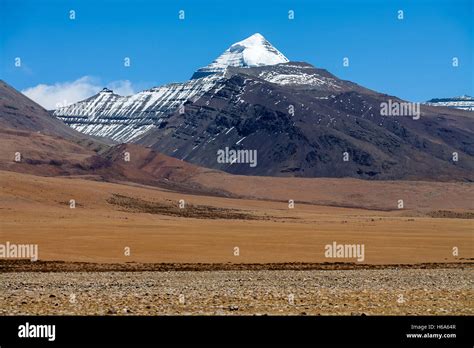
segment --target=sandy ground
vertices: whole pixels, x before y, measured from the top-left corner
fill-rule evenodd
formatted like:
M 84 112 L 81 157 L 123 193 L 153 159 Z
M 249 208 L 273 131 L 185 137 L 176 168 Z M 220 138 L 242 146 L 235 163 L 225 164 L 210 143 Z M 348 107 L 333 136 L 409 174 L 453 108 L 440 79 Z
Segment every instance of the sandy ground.
M 360 208 L 379 210 L 396 210 L 399 198 L 404 201 L 404 208 L 410 210 L 411 213 L 442 209 L 457 209 L 474 210 L 474 185 L 469 183 L 410 181 L 372 181 L 347 178 L 340 179 L 324 178 L 311 178 L 242 176 L 213 172 L 197 173 L 192 179 L 203 186 L 223 190 L 241 197 L 249 197 L 268 200 L 285 201 L 292 199 L 296 202 L 304 202 L 327 206 L 336 206 Z
M 0 273 L 0 315 L 53 315 L 57 314 L 80 315 L 297 315 L 474 315 L 474 274 L 472 268 L 459 269 L 406 269 L 360 270 L 261 271 L 143 272 L 60 272 L 56 273 L 24 272 Z
M 102 262 L 250 263 L 315 262 L 354 262 L 354 259 L 329 259 L 324 256 L 325 245 L 333 243 L 365 244 L 365 263 L 374 264 L 470 261 L 473 257 L 473 220 L 469 218 L 434 218 L 427 214 L 412 208 L 388 211 L 325 206 L 295 202 L 295 209 L 288 209 L 288 202 L 213 197 L 182 194 L 161 189 L 100 182 L 74 178 L 50 178 L 0 171 L 0 240 L 15 243 L 39 244 L 39 260 Z M 452 211 L 467 217 L 473 213 L 462 198 Z M 69 207 L 69 199 L 77 201 L 74 210 Z M 186 207 L 181 211 L 177 207 L 182 198 Z M 114 197 L 126 197 L 124 202 L 110 200 Z M 453 247 L 459 248 L 458 256 L 453 255 Z M 126 248 L 130 248 L 130 255 L 125 254 Z M 468 189 L 463 197 L 471 194 Z M 191 217 L 184 217 L 186 211 Z

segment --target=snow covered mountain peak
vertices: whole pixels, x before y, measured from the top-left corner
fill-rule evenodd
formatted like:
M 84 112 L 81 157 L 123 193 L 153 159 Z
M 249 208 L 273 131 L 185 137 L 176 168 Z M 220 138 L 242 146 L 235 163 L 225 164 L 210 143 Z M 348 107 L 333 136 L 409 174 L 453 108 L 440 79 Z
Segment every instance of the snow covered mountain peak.
M 194 79 L 216 73 L 224 72 L 227 67 L 253 67 L 273 65 L 289 62 L 289 60 L 267 40 L 259 33 L 255 33 L 249 37 L 232 45 L 222 54 L 210 64 L 197 70 L 192 77 Z
M 245 39 L 235 43 L 229 47 L 229 50 L 233 51 L 232 50 L 239 46 L 249 48 L 270 45 L 273 49 L 277 50 L 264 38 L 264 36 L 259 33 L 255 33 Z

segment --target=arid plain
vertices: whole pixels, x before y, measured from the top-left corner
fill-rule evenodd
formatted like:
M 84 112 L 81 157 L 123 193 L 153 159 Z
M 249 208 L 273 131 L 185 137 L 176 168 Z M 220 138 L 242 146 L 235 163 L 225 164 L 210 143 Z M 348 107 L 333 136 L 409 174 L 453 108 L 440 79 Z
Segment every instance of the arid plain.
M 160 315 L 265 315 L 328 315 L 423 314 L 428 315 L 473 314 L 473 197 L 473 186 L 468 183 L 393 182 L 372 182 L 349 179 L 313 179 L 242 177 L 215 172 L 199 173 L 186 177 L 187 182 L 211 194 L 185 193 L 162 187 L 153 187 L 127 182 L 105 182 L 93 177 L 48 177 L 0 171 L 0 195 L 1 239 L 14 243 L 39 244 L 39 262 L 2 261 L 1 266 L 0 306 L 3 314 Z M 353 259 L 329 259 L 324 255 L 325 245 L 333 243 L 365 244 L 365 257 L 363 263 Z M 404 199 L 404 210 L 397 207 L 398 199 Z M 288 200 L 294 200 L 294 208 L 289 208 Z M 75 200 L 75 208 L 70 207 L 70 199 Z
M 377 183 L 325 179 L 266 179 L 252 195 L 260 199 L 230 198 L 179 193 L 162 188 L 101 182 L 76 178 L 42 177 L 1 171 L 1 197 L 2 239 L 17 243 L 38 243 L 40 260 L 80 261 L 84 262 L 219 263 L 355 262 L 350 259 L 329 259 L 325 257 L 324 246 L 333 243 L 365 244 L 365 264 L 425 263 L 470 261 L 473 257 L 472 230 L 472 184 L 398 183 L 398 195 L 410 209 L 397 209 L 397 197 L 390 183 Z M 309 198 L 313 190 L 315 197 L 323 197 L 335 206 L 300 203 L 298 193 Z M 226 189 L 250 196 L 251 187 L 238 176 L 238 182 Z M 364 197 L 361 192 L 374 192 L 372 197 Z M 288 200 L 294 200 L 294 208 L 289 208 Z M 75 200 L 75 209 L 70 207 L 70 199 Z M 453 247 L 459 248 L 457 255 L 453 255 Z M 124 252 L 125 247 L 131 248 L 128 256 Z M 290 180 L 294 180 L 294 188 L 290 189 Z M 253 178 L 243 177 L 249 181 L 256 183 Z M 181 199 L 185 208 L 178 208 Z M 335 187 L 330 197 L 331 183 Z M 278 200 L 264 200 L 269 196 Z M 431 201 L 431 207 L 426 207 L 427 201 Z

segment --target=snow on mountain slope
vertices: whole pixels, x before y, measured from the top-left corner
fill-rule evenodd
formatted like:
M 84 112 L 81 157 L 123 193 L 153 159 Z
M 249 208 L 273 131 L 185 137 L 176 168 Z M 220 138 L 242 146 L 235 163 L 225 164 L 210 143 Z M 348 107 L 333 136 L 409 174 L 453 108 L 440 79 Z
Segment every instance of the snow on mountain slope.
M 192 77 L 194 79 L 216 73 L 224 72 L 227 67 L 252 67 L 274 65 L 290 61 L 259 33 L 257 33 L 245 39 L 230 46 L 226 51 L 210 64 L 197 70 Z
M 248 75 L 254 78 L 260 79 L 282 86 L 299 89 L 305 89 L 315 91 L 319 91 L 332 94 L 351 90 L 367 93 L 372 92 L 352 82 L 339 79 L 324 69 L 319 69 L 307 63 L 301 62 L 289 62 L 277 65 L 254 67 L 245 69 L 233 67 L 229 67 L 226 71 L 226 77 L 236 74 L 241 74 Z
M 175 83 L 149 89 L 130 96 L 120 96 L 105 88 L 97 94 L 83 101 L 55 110 L 53 114 L 73 128 L 83 133 L 97 136 L 108 137 L 119 142 L 129 142 L 135 140 L 141 135 L 151 129 L 159 126 L 165 120 L 166 115 L 180 107 L 188 100 L 198 98 L 204 93 L 210 90 L 220 80 L 220 76 L 214 75 L 199 79 L 193 80 L 183 83 Z
M 465 95 L 464 96 L 449 98 L 435 98 L 430 100 L 426 102 L 427 105 L 436 106 L 442 106 L 459 109 L 469 111 L 474 111 L 474 97 L 469 96 Z
M 218 82 L 223 80 L 227 67 L 259 67 L 289 62 L 287 58 L 268 42 L 262 35 L 257 33 L 242 41 L 235 43 L 211 64 L 195 73 L 192 80 L 182 83 L 175 83 L 153 88 L 130 96 L 120 96 L 105 88 L 99 93 L 83 101 L 57 109 L 52 113 L 71 127 L 83 133 L 96 136 L 107 137 L 119 142 L 130 142 L 135 141 L 148 131 L 157 127 L 162 127 L 167 116 L 189 100 L 194 100 L 213 88 Z

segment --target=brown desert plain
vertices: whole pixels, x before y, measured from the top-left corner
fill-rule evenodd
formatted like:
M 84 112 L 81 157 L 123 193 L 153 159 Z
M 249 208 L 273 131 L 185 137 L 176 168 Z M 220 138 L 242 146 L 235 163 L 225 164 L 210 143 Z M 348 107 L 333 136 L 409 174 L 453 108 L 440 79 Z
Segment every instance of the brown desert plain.
M 2 171 L 0 177 L 2 186 L 0 212 L 2 220 L 2 238 L 17 243 L 39 244 L 40 260 L 51 260 L 118 263 L 123 262 L 158 263 L 285 263 L 294 262 L 317 263 L 336 261 L 354 261 L 348 259 L 330 260 L 324 256 L 324 246 L 333 242 L 365 245 L 365 264 L 400 264 L 456 262 L 473 259 L 472 236 L 472 186 L 468 184 L 409 182 L 398 183 L 332 179 L 264 178 L 241 177 L 233 178 L 229 175 L 195 177 L 198 182 L 213 182 L 215 187 L 225 187 L 228 193 L 235 193 L 249 198 L 232 198 L 181 193 L 162 188 L 134 184 L 112 183 L 66 177 L 45 177 Z M 406 202 L 407 209 L 397 209 L 398 196 Z M 288 198 L 296 201 L 293 210 L 288 207 Z M 453 256 L 453 247 L 459 247 L 459 256 Z M 68 202 L 75 199 L 76 207 L 71 209 Z M 129 257 L 124 254 L 125 246 L 131 249 Z M 184 209 L 179 208 L 179 200 L 184 200 Z M 239 247 L 239 256 L 234 255 L 234 247 Z

